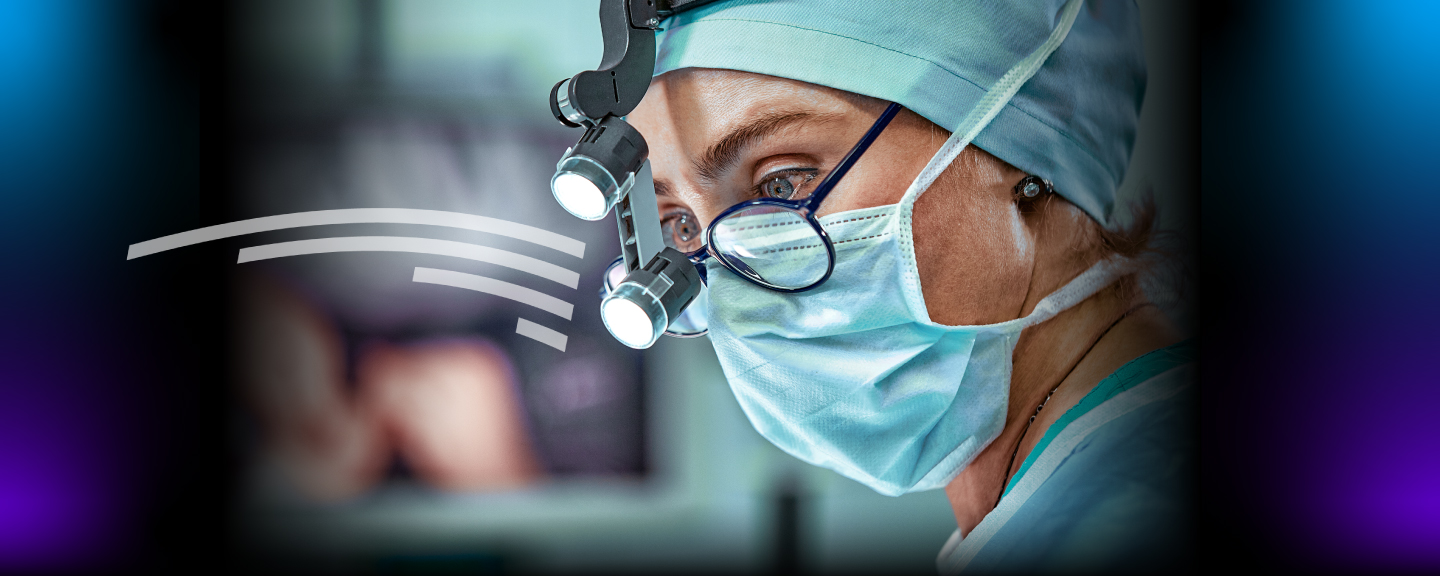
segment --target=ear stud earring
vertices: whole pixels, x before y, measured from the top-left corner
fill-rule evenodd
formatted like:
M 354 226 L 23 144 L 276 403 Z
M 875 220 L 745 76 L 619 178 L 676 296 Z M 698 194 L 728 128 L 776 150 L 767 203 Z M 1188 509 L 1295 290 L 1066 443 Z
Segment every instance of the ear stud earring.
M 1041 196 L 1053 193 L 1054 191 L 1052 183 L 1048 180 L 1034 175 L 1027 175 L 1014 186 L 1013 192 L 1018 200 L 1023 201 L 1033 201 Z

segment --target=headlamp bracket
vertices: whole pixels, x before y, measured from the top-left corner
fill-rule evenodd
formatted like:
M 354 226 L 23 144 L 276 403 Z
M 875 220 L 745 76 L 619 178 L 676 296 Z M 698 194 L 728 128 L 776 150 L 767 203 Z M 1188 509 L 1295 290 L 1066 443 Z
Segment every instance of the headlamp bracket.
M 616 204 L 617 222 L 626 272 L 631 272 L 651 261 L 653 257 L 665 248 L 661 229 L 650 164 L 647 160 L 632 176 L 634 181 L 626 195 Z
M 599 15 L 604 46 L 601 63 L 596 70 L 584 71 L 557 83 L 551 90 L 549 102 L 553 116 L 565 126 L 586 128 L 586 134 L 560 159 L 551 190 L 566 209 L 585 219 L 604 217 L 602 212 L 592 212 L 583 189 L 574 188 L 570 176 L 580 176 L 597 187 L 590 193 L 601 195 L 606 210 L 615 209 L 626 278 L 606 300 L 613 298 L 636 304 L 637 294 L 618 294 L 634 288 L 636 280 L 648 274 L 656 281 L 664 280 L 665 287 L 649 297 L 654 301 L 647 310 L 654 322 L 677 319 L 699 294 L 703 282 L 700 271 L 680 252 L 664 244 L 647 144 L 642 136 L 623 119 L 636 108 L 648 90 L 655 68 L 656 32 L 661 21 L 672 15 L 716 0 L 600 0 Z M 629 346 L 642 347 L 621 337 L 610 324 L 602 306 L 607 328 Z M 669 326 L 656 326 L 656 337 Z M 555 186 L 566 176 L 564 189 Z
M 654 71 L 656 51 L 655 33 L 661 20 L 674 14 L 710 3 L 715 0 L 601 0 L 599 14 L 603 44 L 602 60 L 596 70 L 584 71 L 555 85 L 550 96 L 551 113 L 563 124 L 573 127 L 597 123 L 606 116 L 625 116 L 637 106 L 648 89 Z

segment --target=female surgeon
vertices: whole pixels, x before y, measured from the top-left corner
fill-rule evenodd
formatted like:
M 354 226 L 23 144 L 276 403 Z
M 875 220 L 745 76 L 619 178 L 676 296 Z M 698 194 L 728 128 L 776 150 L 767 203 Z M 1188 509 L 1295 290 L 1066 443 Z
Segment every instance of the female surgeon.
M 706 249 L 707 238 L 769 235 L 776 246 L 803 221 L 780 222 L 770 210 L 731 210 L 756 199 L 823 200 L 807 207 L 828 237 L 774 251 L 770 275 L 834 267 L 829 275 L 805 287 L 757 280 L 708 260 L 708 333 L 735 396 L 758 431 L 782 450 L 890 495 L 944 488 L 959 526 L 937 559 L 941 572 L 1185 568 L 1192 560 L 1192 478 L 1197 471 L 1192 415 L 1197 393 L 1195 349 L 1137 287 L 1150 253 L 1147 209 L 1120 227 L 1111 215 L 1133 144 L 1146 79 L 1137 9 L 1130 1 L 951 2 L 915 0 L 721 1 L 662 22 L 653 84 L 629 120 L 648 140 L 666 240 L 686 253 Z M 859 160 L 838 170 L 848 153 Z

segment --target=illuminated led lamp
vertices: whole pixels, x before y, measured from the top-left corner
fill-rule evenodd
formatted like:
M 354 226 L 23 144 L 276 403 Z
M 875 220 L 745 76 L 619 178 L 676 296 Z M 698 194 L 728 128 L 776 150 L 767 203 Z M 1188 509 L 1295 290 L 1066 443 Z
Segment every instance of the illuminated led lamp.
M 692 302 L 677 316 L 673 316 L 665 332 L 665 335 L 680 338 L 694 338 L 706 335 L 708 331 L 708 321 L 705 315 L 707 307 L 707 297 L 708 291 L 702 281 L 700 290 Z M 616 257 L 604 272 L 602 285 L 599 291 L 599 298 L 604 301 L 626 277 L 623 257 Z
M 698 272 L 683 254 L 673 248 L 666 247 L 645 266 L 631 272 L 601 304 L 602 319 L 610 333 L 627 346 L 638 349 L 648 348 L 665 332 L 672 319 L 678 317 L 700 292 L 701 282 Z
M 640 168 L 648 154 L 648 146 L 640 133 L 618 117 L 608 117 L 593 126 L 589 126 L 581 140 L 560 159 L 551 182 L 552 191 L 559 204 L 573 215 L 586 220 L 598 220 L 604 218 L 633 185 L 635 172 Z

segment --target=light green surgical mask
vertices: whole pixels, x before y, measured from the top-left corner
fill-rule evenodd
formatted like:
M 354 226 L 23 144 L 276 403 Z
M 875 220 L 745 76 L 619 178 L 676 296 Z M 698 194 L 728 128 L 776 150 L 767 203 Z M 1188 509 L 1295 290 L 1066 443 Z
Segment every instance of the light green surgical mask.
M 828 281 L 809 291 L 789 294 L 761 288 L 717 266 L 709 276 L 708 333 L 734 394 L 755 428 L 776 446 L 809 463 L 829 468 L 889 496 L 944 486 L 999 434 L 1005 422 L 1013 351 L 1021 331 L 1081 302 L 1134 269 L 1127 260 L 1104 260 L 1040 302 L 1028 317 L 982 326 L 947 326 L 931 321 L 925 306 L 913 245 L 913 204 L 1061 43 L 1074 20 L 1081 1 L 1069 1 L 1059 24 L 1045 44 L 1007 73 L 986 95 L 911 185 L 899 204 L 833 214 L 819 219 L 836 247 L 836 268 Z M 813 251 L 778 252 L 778 257 L 797 260 L 774 265 L 804 268 Z

